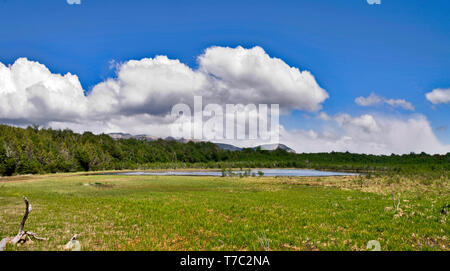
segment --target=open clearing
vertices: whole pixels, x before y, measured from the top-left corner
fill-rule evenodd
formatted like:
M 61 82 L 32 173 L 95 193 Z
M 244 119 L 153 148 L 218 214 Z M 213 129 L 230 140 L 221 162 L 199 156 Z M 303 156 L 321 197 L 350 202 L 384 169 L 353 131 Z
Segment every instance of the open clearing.
M 423 183 L 397 178 L 393 180 L 386 177 L 369 178 L 351 177 L 324 177 L 320 178 L 282 177 L 243 178 L 233 177 L 135 176 L 118 176 L 62 174 L 54 175 L 5 178 L 0 180 L 0 238 L 16 235 L 25 207 L 21 196 L 26 196 L 34 207 L 25 228 L 50 239 L 46 241 L 36 241 L 17 247 L 9 245 L 6 250 L 62 250 L 62 246 L 75 234 L 81 234 L 79 240 L 83 250 L 308 250 L 367 250 L 367 243 L 371 240 L 379 240 L 382 250 L 449 250 L 449 237 L 448 208 L 443 208 L 450 203 L 450 192 L 448 180 L 440 180 L 428 183 Z M 400 204 L 397 209 L 393 203 L 393 195 L 397 199 L 400 192 Z

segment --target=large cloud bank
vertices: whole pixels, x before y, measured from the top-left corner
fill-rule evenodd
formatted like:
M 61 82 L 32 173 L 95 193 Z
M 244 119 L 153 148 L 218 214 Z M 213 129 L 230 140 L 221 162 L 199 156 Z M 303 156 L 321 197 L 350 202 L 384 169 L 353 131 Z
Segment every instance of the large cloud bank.
M 291 143 L 293 148 L 298 152 L 330 152 L 328 151 L 379 154 L 404 154 L 412 152 L 418 153 L 423 152 L 444 154 L 450 151 L 450 145 L 444 145 L 436 138 L 428 121 L 423 115 L 418 114 L 401 119 L 386 116 L 365 114 L 360 116 L 351 116 L 347 114 L 339 114 L 335 116 L 329 116 L 323 113 L 318 116 L 325 124 L 322 131 L 306 130 L 286 131 L 282 129 L 281 138 L 285 138 L 285 141 Z
M 176 103 L 192 103 L 194 94 L 202 96 L 208 101 L 222 104 L 277 103 L 284 110 L 296 109 L 310 111 L 317 111 L 328 97 L 327 92 L 321 88 L 310 73 L 288 65 L 280 59 L 270 57 L 262 48 L 256 47 L 249 49 L 241 48 L 210 47 L 198 58 L 199 68 L 194 70 L 177 60 L 169 59 L 165 56 L 129 61 L 118 66 L 116 78 L 109 79 L 97 85 L 86 95 L 76 75 L 68 74 L 64 75 L 52 74 L 44 65 L 22 58 L 9 67 L 0 63 L 0 118 L 14 120 L 25 119 L 42 123 L 55 121 L 82 120 L 86 118 L 103 120 L 115 116 L 127 116 L 144 114 L 161 116 L 168 113 Z
M 287 145 L 295 150 L 299 153 L 307 153 L 328 152 L 333 151 L 372 154 L 382 154 L 386 155 L 395 154 L 409 154 L 410 152 L 419 153 L 423 152 L 435 154 L 445 154 L 450 152 L 450 145 L 444 145 L 437 139 L 426 117 L 420 114 L 416 114 L 402 117 L 403 118 L 382 115 L 366 114 L 355 116 L 343 113 L 331 116 L 323 112 L 317 114 L 317 119 L 323 123 L 322 127 L 315 129 L 304 129 L 286 130 L 281 124 L 280 129 L 280 142 Z M 262 141 L 241 141 L 237 142 L 227 141 L 220 141 L 223 143 L 231 143 L 241 147 L 267 143 Z
M 204 103 L 231 104 L 279 104 L 282 111 L 298 110 L 316 112 L 320 110 L 324 101 L 329 97 L 328 93 L 320 87 L 311 73 L 288 65 L 283 60 L 269 56 L 261 47 L 248 48 L 209 47 L 198 59 L 198 68 L 193 69 L 177 60 L 161 56 L 129 61 L 118 65 L 115 78 L 108 79 L 95 86 L 88 92 L 82 88 L 77 76 L 69 73 L 65 75 L 54 74 L 42 64 L 22 58 L 8 67 L 0 63 L 0 122 L 18 125 L 38 124 L 55 128 L 69 128 L 79 132 L 90 131 L 97 133 L 122 132 L 137 134 L 147 134 L 161 137 L 170 136 L 170 126 L 173 120 L 169 115 L 174 104 L 183 103 L 192 105 L 195 95 L 203 97 Z M 433 133 L 427 120 L 422 116 L 416 116 L 405 120 L 381 119 L 369 115 L 358 117 L 344 115 L 328 117 L 325 132 L 309 131 L 286 131 L 281 127 L 281 141 L 301 152 L 332 151 L 346 151 L 376 153 L 403 153 L 413 151 L 424 151 L 434 153 L 448 151 L 448 147 L 439 143 Z M 243 142 L 233 142 L 241 146 Z

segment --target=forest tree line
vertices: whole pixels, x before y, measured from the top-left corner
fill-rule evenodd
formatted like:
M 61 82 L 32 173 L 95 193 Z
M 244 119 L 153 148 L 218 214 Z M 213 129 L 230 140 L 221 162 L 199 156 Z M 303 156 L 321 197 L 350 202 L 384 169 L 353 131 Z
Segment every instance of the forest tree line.
M 138 169 L 173 168 L 303 168 L 335 170 L 348 170 L 362 172 L 372 171 L 419 174 L 423 173 L 443 176 L 447 179 L 450 166 L 450 153 L 443 155 L 414 154 L 402 155 L 371 155 L 333 152 L 329 153 L 300 154 L 290 153 L 283 150 L 269 151 L 257 149 L 244 149 L 240 151 L 223 150 L 213 143 L 207 142 L 192 143 L 184 143 L 164 140 L 148 141 L 133 139 L 123 139 L 115 140 L 106 134 L 98 135 L 88 132 L 81 134 L 68 130 L 40 129 L 36 126 L 21 128 L 4 125 L 0 125 L 0 175 L 5 176 L 28 174 L 87 171 Z

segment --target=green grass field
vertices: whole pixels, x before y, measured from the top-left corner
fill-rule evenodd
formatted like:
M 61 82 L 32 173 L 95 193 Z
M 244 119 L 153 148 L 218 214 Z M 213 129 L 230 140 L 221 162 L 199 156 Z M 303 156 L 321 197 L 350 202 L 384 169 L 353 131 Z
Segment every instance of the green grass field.
M 7 250 L 62 250 L 62 246 L 76 233 L 81 234 L 79 240 L 83 250 L 289 250 L 366 250 L 367 242 L 374 239 L 380 242 L 382 250 L 449 250 L 450 228 L 445 206 L 450 202 L 449 180 L 440 180 L 427 183 L 383 177 L 364 179 L 356 177 L 300 178 L 165 177 L 161 176 L 88 176 L 68 174 L 41 176 L 17 177 L 0 179 L 0 238 L 16 235 L 25 209 L 22 195 L 28 198 L 34 208 L 24 228 L 50 239 L 46 241 L 36 241 L 17 247 L 8 244 Z M 393 205 L 392 193 L 397 197 L 400 192 L 400 205 L 397 210 Z

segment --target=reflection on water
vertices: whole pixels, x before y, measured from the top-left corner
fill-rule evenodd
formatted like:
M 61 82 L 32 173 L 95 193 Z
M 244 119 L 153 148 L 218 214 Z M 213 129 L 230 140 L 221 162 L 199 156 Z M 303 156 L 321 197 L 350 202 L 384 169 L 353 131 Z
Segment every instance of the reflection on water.
M 359 174 L 351 173 L 337 172 L 323 171 L 303 169 L 252 169 L 249 174 L 255 174 L 257 177 L 259 172 L 263 172 L 265 176 L 302 176 L 306 177 L 325 176 L 348 176 L 357 175 Z M 129 172 L 111 173 L 107 175 L 129 175 L 133 176 L 137 175 L 139 176 L 143 175 L 156 176 L 222 176 L 222 171 L 155 171 L 151 172 L 147 171 L 142 171 L 140 172 Z M 233 171 L 233 173 L 237 175 L 246 173 L 243 171 L 238 171 Z

